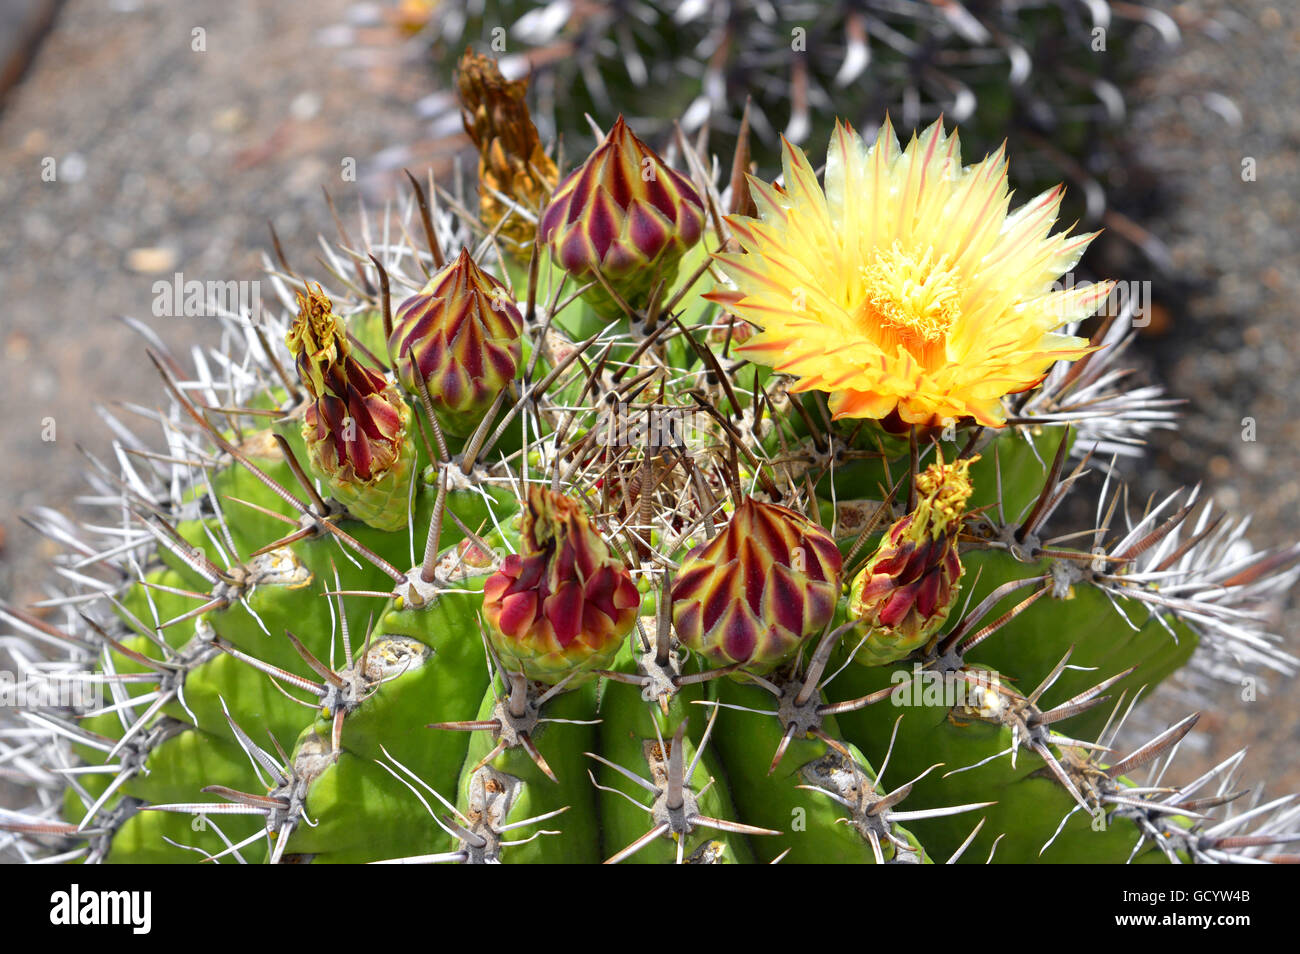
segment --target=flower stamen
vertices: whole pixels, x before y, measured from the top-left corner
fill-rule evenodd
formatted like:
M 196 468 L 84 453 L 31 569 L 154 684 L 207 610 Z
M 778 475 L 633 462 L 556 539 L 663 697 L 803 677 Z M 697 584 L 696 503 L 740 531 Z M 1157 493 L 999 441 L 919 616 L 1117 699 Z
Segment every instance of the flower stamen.
M 936 256 L 930 247 L 920 250 L 905 250 L 896 241 L 890 248 L 880 251 L 871 263 L 861 268 L 865 294 L 861 313 L 862 331 L 888 350 L 901 345 L 919 359 L 923 359 L 930 348 L 945 341 L 950 330 L 960 319 L 960 278 L 945 256 Z

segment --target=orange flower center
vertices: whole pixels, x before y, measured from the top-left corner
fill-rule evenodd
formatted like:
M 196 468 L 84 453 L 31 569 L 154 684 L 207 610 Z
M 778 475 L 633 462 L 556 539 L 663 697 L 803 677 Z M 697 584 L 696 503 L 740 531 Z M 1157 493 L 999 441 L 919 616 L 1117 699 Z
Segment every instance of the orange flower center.
M 901 346 L 926 367 L 943 358 L 943 346 L 951 329 L 960 318 L 960 278 L 945 256 L 936 256 L 932 248 L 906 250 L 896 241 L 892 247 L 880 251 L 871 263 L 861 268 L 865 292 L 859 319 L 861 330 L 890 354 Z

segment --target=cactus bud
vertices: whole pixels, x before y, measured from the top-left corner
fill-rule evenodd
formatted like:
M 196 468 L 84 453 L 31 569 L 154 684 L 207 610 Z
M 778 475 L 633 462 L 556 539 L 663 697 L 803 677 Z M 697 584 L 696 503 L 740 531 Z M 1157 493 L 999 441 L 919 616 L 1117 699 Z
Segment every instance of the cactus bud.
M 312 468 L 334 497 L 356 518 L 379 530 L 395 530 L 406 526 L 408 485 L 415 452 L 409 433 L 410 410 L 397 388 L 382 374 L 353 358 L 342 322 L 333 314 L 331 303 L 320 287 L 298 295 L 299 314 L 285 340 L 295 358 L 299 376 L 309 395 L 301 426 Z
M 479 150 L 479 218 L 490 231 L 505 219 L 497 233 L 505 239 L 503 245 L 523 261 L 529 258 L 536 233 L 536 217 L 558 181 L 558 169 L 544 150 L 525 101 L 528 80 L 507 81 L 492 59 L 467 49 L 458 66 L 457 81 L 465 129 Z M 501 199 L 505 195 L 523 214 Z
M 397 311 L 389 344 L 401 383 L 410 393 L 419 394 L 419 373 L 425 378 L 436 415 L 445 430 L 462 436 L 471 432 L 503 388 L 514 378 L 521 356 L 522 315 L 504 285 L 478 267 L 466 249 L 458 258 L 432 277 L 420 292 L 406 300 Z
M 594 281 L 597 270 L 617 293 L 634 308 L 644 306 L 656 282 L 671 284 L 682 256 L 700 239 L 704 225 L 703 203 L 687 178 L 667 166 L 659 156 L 633 134 L 621 116 L 589 159 L 560 183 L 540 220 L 539 237 L 547 246 L 553 259 L 581 283 Z M 620 307 L 599 284 L 588 292 L 588 301 L 597 312 L 611 319 L 621 314 Z
M 503 664 L 529 678 L 550 684 L 557 683 L 576 669 L 589 670 L 607 667 L 635 622 L 640 596 L 625 566 L 610 551 L 577 501 L 539 486 L 531 486 L 522 515 L 520 552 L 506 557 L 501 566 L 485 583 L 483 610 L 489 624 L 489 637 Z
M 673 623 L 682 643 L 720 666 L 740 662 L 756 673 L 766 672 L 788 659 L 805 639 L 821 631 L 832 618 L 840 588 L 842 558 L 831 536 L 811 520 L 789 509 L 747 498 L 738 508 L 725 529 L 712 540 L 688 552 L 672 590 Z
M 883 665 L 902 658 L 926 644 L 946 620 L 956 599 L 963 570 L 957 551 L 956 540 L 972 490 L 968 469 L 976 457 L 945 465 L 941 459 L 916 477 L 917 506 L 891 526 L 873 555 L 851 586 L 848 613 L 868 626 L 866 640 L 854 658 L 865 665 Z

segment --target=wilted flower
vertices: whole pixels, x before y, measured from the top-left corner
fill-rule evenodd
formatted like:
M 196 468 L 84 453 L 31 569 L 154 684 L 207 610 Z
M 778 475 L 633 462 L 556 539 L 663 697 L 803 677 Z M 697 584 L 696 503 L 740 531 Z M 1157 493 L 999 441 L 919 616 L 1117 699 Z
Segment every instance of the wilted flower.
M 672 284 L 681 257 L 699 240 L 703 230 L 704 208 L 698 193 L 686 177 L 667 166 L 653 150 L 634 135 L 620 116 L 606 137 L 588 159 L 561 182 L 541 217 L 539 237 L 549 248 L 552 258 L 581 283 L 594 281 L 596 271 L 633 307 L 644 306 L 656 283 Z M 622 311 L 599 283 L 587 296 L 594 309 L 611 319 Z
M 743 661 L 748 669 L 760 673 L 773 668 L 790 657 L 805 639 L 821 631 L 832 618 L 840 588 L 842 558 L 830 534 L 804 516 L 779 505 L 759 502 L 750 497 L 742 502 L 728 524 L 715 538 L 687 553 L 672 590 L 672 615 L 677 634 L 684 644 L 720 666 Z
M 521 552 L 505 557 L 500 569 L 485 582 L 483 609 L 493 647 L 507 667 L 537 681 L 554 684 L 576 670 L 607 668 L 634 623 L 641 597 L 624 564 L 612 553 L 576 500 L 537 485 L 530 486 L 521 519 Z
M 410 410 L 397 387 L 381 373 L 360 363 L 352 354 L 342 322 L 333 314 L 331 303 L 320 287 L 298 295 L 299 314 L 285 340 L 295 357 L 298 374 L 309 395 L 301 427 L 313 470 L 325 483 L 331 495 L 346 507 L 351 515 L 377 529 L 396 530 L 406 526 L 408 485 L 415 452 L 409 433 Z
M 498 233 L 506 239 L 505 245 L 521 259 L 528 259 L 536 233 L 536 218 L 558 181 L 558 171 L 552 159 L 545 153 L 525 102 L 528 80 L 506 81 L 494 60 L 467 49 L 459 64 L 457 80 L 465 129 L 479 149 L 479 216 L 486 228 L 493 229 L 506 218 Z M 524 211 L 513 210 L 501 195 Z
M 1034 387 L 1058 359 L 1074 360 L 1088 351 L 1085 340 L 1052 332 L 1066 323 L 1088 317 L 1111 291 L 1109 282 L 1052 292 L 1053 282 L 1076 263 L 1094 235 L 1050 234 L 1063 193 L 1060 187 L 1042 194 L 1008 215 L 1007 163 L 1001 151 L 970 167 L 962 167 L 958 137 L 935 122 L 902 151 L 888 121 L 869 149 L 851 128 L 838 125 L 828 151 L 824 191 L 805 155 L 786 144 L 783 189 L 750 179 L 759 218 L 728 217 L 742 251 L 716 256 L 737 287 L 709 295 L 762 330 L 737 350 L 746 357 L 798 378 L 791 389 L 827 391 L 834 416 L 882 419 L 895 413 L 906 424 L 933 425 L 968 417 L 990 427 L 1004 424 L 1002 397 Z

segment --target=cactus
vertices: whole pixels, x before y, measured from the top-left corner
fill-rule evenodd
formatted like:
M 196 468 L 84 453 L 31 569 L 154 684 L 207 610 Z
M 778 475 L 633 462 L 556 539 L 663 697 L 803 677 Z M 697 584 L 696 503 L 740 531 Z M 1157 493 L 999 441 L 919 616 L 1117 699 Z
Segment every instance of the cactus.
M 1074 336 L 1098 296 L 1043 297 L 1088 239 L 1051 234 L 1057 197 L 1040 196 L 1009 215 L 1001 157 L 964 170 L 956 139 L 934 125 L 901 151 L 884 125 L 869 150 L 847 126 L 834 133 L 824 186 L 792 145 L 780 185 L 745 178 L 743 153 L 721 184 L 694 150 L 678 170 L 618 122 L 683 213 L 662 218 L 676 274 L 640 249 L 651 283 L 627 294 L 541 240 L 501 247 L 549 218 L 523 175 L 482 185 L 491 225 L 412 179 L 418 216 L 328 251 L 324 289 L 267 260 L 284 312 L 226 319 L 224 343 L 184 382 L 178 357 L 151 351 L 168 406 L 146 420 L 160 441 L 119 426 L 118 469 L 96 468 L 94 497 L 110 515 L 79 526 L 44 511 L 33 519 L 70 550 L 58 571 L 66 592 L 32 607 L 0 607 L 14 637 L 2 643 L 28 689 L 77 688 L 70 705 L 2 710 L 0 763 L 24 784 L 27 804 L 0 814 L 0 847 L 28 860 L 131 861 L 862 863 L 1269 860 L 1300 835 L 1294 807 L 1235 791 L 1236 760 L 1182 781 L 1171 758 L 1196 716 L 1122 749 L 1114 740 L 1141 693 L 1184 666 L 1290 670 L 1295 663 L 1252 613 L 1261 599 L 1296 580 L 1300 546 L 1273 553 L 1241 552 L 1241 528 L 1215 518 L 1192 490 L 1130 513 L 1118 465 L 1090 479 L 1099 449 L 1131 449 L 1162 405 L 1146 391 L 1123 392 L 1115 366 L 1128 330 L 1122 315 L 1087 343 Z M 618 164 L 587 162 L 588 184 L 554 191 L 564 222 L 591 230 L 621 189 Z M 1060 526 L 1065 498 L 1096 491 L 1095 523 Z M 713 213 L 703 229 L 683 218 L 685 195 Z M 509 154 L 489 169 L 522 169 Z

